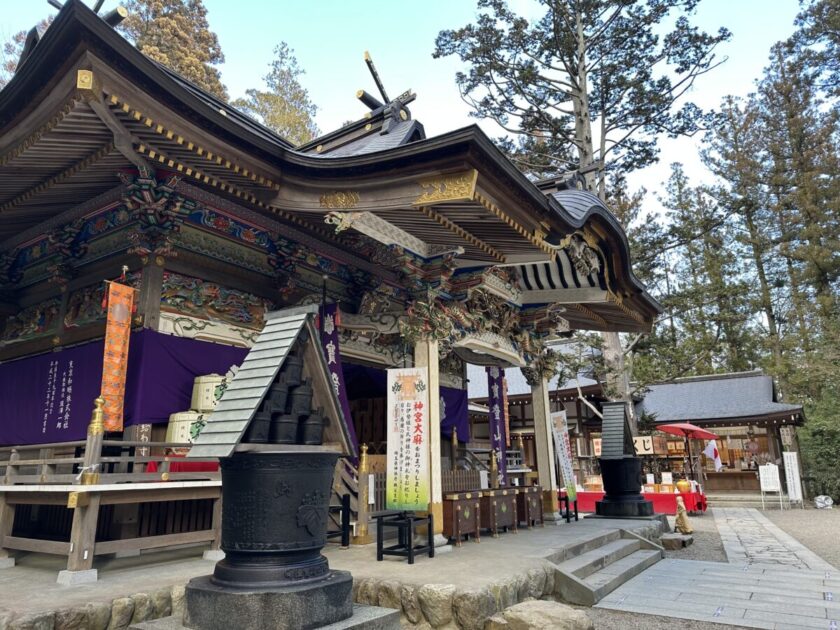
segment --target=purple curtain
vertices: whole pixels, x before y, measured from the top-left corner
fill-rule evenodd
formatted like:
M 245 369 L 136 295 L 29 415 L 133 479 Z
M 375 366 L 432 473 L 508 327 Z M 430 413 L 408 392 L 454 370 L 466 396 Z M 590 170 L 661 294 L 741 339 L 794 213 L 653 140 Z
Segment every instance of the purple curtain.
M 467 391 L 453 388 L 441 387 L 441 435 L 451 438 L 453 426 L 456 429 L 459 442 L 469 442 L 470 436 L 468 413 L 468 396 Z
M 99 340 L 71 348 L 0 364 L 0 444 L 6 445 L 43 443 L 80 440 L 85 438 L 94 400 L 99 394 L 101 382 L 103 341 Z M 195 376 L 212 373 L 224 374 L 233 364 L 241 364 L 249 350 L 215 343 L 177 337 L 147 330 L 131 333 L 125 404 L 125 427 L 138 424 L 167 422 L 171 413 L 187 410 L 190 406 L 193 382 Z

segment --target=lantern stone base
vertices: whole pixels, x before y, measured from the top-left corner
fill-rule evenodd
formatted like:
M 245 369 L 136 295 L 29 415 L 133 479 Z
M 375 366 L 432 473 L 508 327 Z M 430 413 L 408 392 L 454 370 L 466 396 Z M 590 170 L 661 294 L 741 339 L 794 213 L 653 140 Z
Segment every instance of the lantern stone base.
M 318 630 L 400 630 L 400 614 L 398 610 L 373 606 L 354 604 L 352 617 L 318 628 Z M 179 619 L 172 616 L 160 619 L 133 624 L 129 626 L 130 630 L 191 630 Z M 236 628 L 244 628 L 248 626 L 236 626 Z M 270 627 L 282 627 L 277 624 Z
M 184 622 L 187 627 L 199 630 L 230 630 L 234 628 L 247 628 L 255 630 L 304 630 L 310 628 L 318 628 L 347 619 L 353 615 L 352 594 L 352 577 L 349 572 L 331 571 L 324 579 L 269 589 L 233 588 L 214 584 L 209 576 L 196 577 L 186 585 L 186 612 Z
M 605 495 L 602 500 L 596 502 L 596 515 L 608 518 L 629 518 L 650 517 L 654 515 L 652 502 L 645 500 L 641 493 L 641 460 L 633 456 L 626 456 L 619 458 L 600 458 L 600 464 Z

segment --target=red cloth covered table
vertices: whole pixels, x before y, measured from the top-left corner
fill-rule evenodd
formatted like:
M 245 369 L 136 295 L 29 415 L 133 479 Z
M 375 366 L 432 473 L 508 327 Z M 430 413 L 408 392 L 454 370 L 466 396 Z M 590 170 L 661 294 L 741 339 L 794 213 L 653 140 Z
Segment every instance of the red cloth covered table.
M 698 492 L 690 492 L 688 493 L 642 493 L 642 497 L 653 502 L 654 513 L 660 514 L 676 515 L 676 496 L 682 496 L 688 512 L 696 512 L 707 511 L 706 496 Z M 605 492 L 577 492 L 578 508 L 580 512 L 595 512 L 595 503 L 604 497 Z
M 169 455 L 170 460 L 169 471 L 173 473 L 180 472 L 215 472 L 219 470 L 219 465 L 217 462 L 195 461 L 184 460 L 183 456 Z M 157 462 L 148 462 L 146 473 L 154 473 L 158 471 L 158 466 Z

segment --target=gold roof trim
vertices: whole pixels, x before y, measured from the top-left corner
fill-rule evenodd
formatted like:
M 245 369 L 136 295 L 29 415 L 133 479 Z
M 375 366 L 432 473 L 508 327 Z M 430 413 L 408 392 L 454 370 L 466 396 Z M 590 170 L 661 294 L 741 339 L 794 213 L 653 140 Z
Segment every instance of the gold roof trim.
M 582 304 L 570 304 L 564 305 L 566 308 L 570 308 L 576 310 L 602 325 L 608 328 L 609 324 L 606 320 L 591 309 L 586 306 Z
M 537 237 L 505 213 L 495 204 L 479 192 L 475 192 L 473 199 L 479 203 L 514 230 L 541 250 L 548 254 L 554 254 L 554 248 L 542 239 Z
M 108 103 L 121 107 L 122 111 L 132 116 L 134 120 L 139 121 L 159 135 L 182 146 L 200 157 L 237 175 L 248 178 L 255 183 L 268 187 L 276 191 L 280 190 L 280 185 L 269 178 L 258 174 L 223 156 L 212 152 L 186 139 L 180 134 L 165 127 L 133 108 L 117 95 L 108 93 Z
M 419 206 L 419 211 L 431 219 L 448 229 L 474 246 L 479 248 L 487 254 L 494 257 L 501 262 L 505 262 L 505 256 L 500 253 L 494 248 L 465 230 L 442 215 L 436 212 L 427 206 Z
M 641 324 L 645 324 L 646 323 L 643 316 L 642 316 L 636 311 L 630 308 L 623 303 L 623 298 L 621 295 L 617 294 L 612 291 L 608 291 L 606 295 L 608 302 L 613 304 L 619 308 L 622 312 L 636 321 Z
M 288 221 L 302 227 L 322 233 L 323 231 L 296 216 L 292 215 L 277 207 L 263 202 L 251 193 L 245 192 L 235 185 L 203 172 L 199 169 L 176 160 L 169 158 L 158 150 L 146 144 L 142 144 L 137 147 L 138 153 L 174 169 L 178 172 L 235 196 L 257 207 L 274 213 Z

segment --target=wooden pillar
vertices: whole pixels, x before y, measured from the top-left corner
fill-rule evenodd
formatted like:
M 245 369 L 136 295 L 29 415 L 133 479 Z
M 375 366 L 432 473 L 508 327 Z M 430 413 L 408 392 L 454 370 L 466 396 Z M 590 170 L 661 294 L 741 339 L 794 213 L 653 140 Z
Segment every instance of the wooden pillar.
M 142 317 L 142 325 L 143 329 L 160 330 L 160 308 L 165 259 L 161 256 L 144 256 L 142 260 L 141 277 L 139 290 L 136 294 L 137 306 L 137 315 Z M 126 428 L 122 438 L 127 441 L 144 441 L 145 435 L 151 441 L 152 424 L 141 424 Z M 139 447 L 136 452 L 138 456 L 150 456 L 149 447 Z
M 144 256 L 139 290 L 137 297 L 137 314 L 143 317 L 143 327 L 158 331 L 160 316 L 160 305 L 165 259 L 160 256 L 156 256 L 152 259 Z
M 67 507 L 74 510 L 70 539 L 67 569 L 59 572 L 57 583 L 68 585 L 97 581 L 97 571 L 92 568 L 97 524 L 99 512 L 100 496 L 99 492 L 75 491 L 69 493 Z M 82 469 L 77 483 L 83 486 L 94 486 L 99 483 L 102 445 L 104 434 L 104 398 L 98 396 L 94 402 L 94 409 L 88 429 Z
M 10 557 L 8 552 L 5 548 L 5 537 L 12 535 L 15 513 L 15 505 L 7 503 L 7 493 L 0 493 L 0 569 L 13 567 L 15 563 L 14 558 Z
M 555 454 L 553 442 L 550 412 L 549 389 L 549 383 L 544 377 L 539 382 L 531 386 L 534 424 L 534 435 L 539 484 L 543 490 L 543 503 L 546 520 L 555 520 L 559 519 L 558 485 L 556 479 L 556 473 Z
M 429 438 L 430 458 L 429 463 L 431 500 L 430 509 L 434 518 L 434 534 L 443 534 L 443 524 L 442 486 L 440 425 L 441 421 L 440 410 L 439 358 L 438 341 L 433 339 L 423 339 L 415 344 L 414 351 L 414 367 L 427 367 L 429 379 L 428 387 L 429 393 L 429 419 L 430 425 Z
M 96 531 L 100 502 L 100 494 L 96 492 L 79 493 L 79 503 L 74 509 L 70 541 L 70 550 L 68 557 L 67 571 L 59 574 L 59 583 L 77 583 L 81 581 L 96 581 L 96 570 L 92 568 L 93 562 Z M 79 581 L 72 573 L 83 572 L 89 574 Z M 84 501 L 85 505 L 81 505 Z

